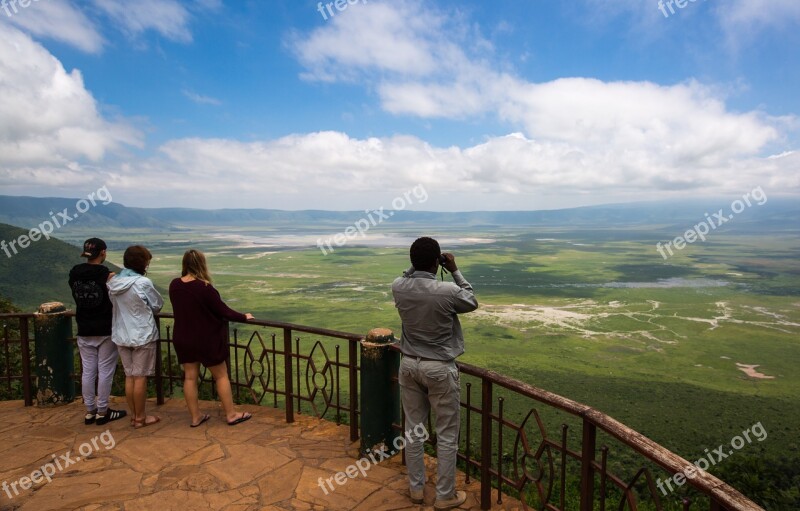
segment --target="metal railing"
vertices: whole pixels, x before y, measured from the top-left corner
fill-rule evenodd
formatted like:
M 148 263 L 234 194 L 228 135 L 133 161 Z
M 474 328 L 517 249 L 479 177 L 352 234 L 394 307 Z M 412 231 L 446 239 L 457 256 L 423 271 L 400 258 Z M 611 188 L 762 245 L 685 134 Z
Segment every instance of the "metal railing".
M 33 313 L 26 314 L 21 313 L 17 314 L 0 314 L 3 335 L 2 342 L 2 364 L 0 364 L 0 389 L 8 399 L 20 394 L 26 406 L 33 406 L 33 392 L 32 388 L 33 376 L 30 371 L 33 366 L 31 343 L 29 331 L 29 321 L 35 317 Z M 16 330 L 17 338 L 12 338 L 10 332 Z M 16 390 L 15 383 L 20 387 L 20 391 Z
M 491 509 L 493 491 L 499 504 L 506 492 L 518 497 L 524 509 L 602 511 L 614 504 L 619 509 L 695 509 L 688 499 L 665 506 L 655 488 L 654 471 L 661 470 L 672 477 L 693 464 L 598 410 L 487 369 L 461 363 L 463 417 L 459 455 L 468 482 L 477 473 L 481 486 L 481 509 Z M 287 423 L 294 422 L 295 414 L 308 412 L 320 418 L 349 423 L 351 441 L 359 439 L 359 346 L 363 335 L 279 322 L 253 320 L 229 327 L 230 364 L 229 373 L 235 396 L 241 401 L 284 408 Z M 0 314 L 3 330 L 0 384 L 10 391 L 15 384 L 21 389 L 26 406 L 33 404 L 29 323 L 35 314 Z M 707 472 L 696 471 L 694 478 L 686 478 L 710 511 L 764 511 L 736 490 Z M 174 356 L 171 338 L 171 314 L 158 316 L 162 340 L 158 344 L 155 392 L 159 405 L 182 384 L 181 371 Z M 605 444 L 598 451 L 599 442 L 615 445 L 614 452 L 630 450 L 637 459 L 624 465 L 633 475 L 623 479 L 610 468 L 612 450 Z M 557 420 L 561 424 L 558 438 L 549 436 L 545 422 Z M 11 363 L 12 354 L 18 351 L 23 362 L 17 375 Z M 475 385 L 481 389 L 479 399 L 472 398 Z M 211 385 L 210 375 L 203 374 L 201 380 Z M 546 405 L 541 412 L 534 404 Z M 341 348 L 341 341 L 347 341 L 346 349 Z
M 352 441 L 358 440 L 358 350 L 362 335 L 273 321 L 251 320 L 245 324 L 255 330 L 244 338 L 238 328 L 228 329 L 231 354 L 228 365 L 230 379 L 235 398 L 241 401 L 243 391 L 253 404 L 266 405 L 270 397 L 274 408 L 284 405 L 286 422 L 292 423 L 296 412 L 301 413 L 304 403 L 318 418 L 331 418 L 340 424 L 345 417 L 350 427 L 350 437 Z M 172 361 L 171 327 L 162 324 L 174 318 L 171 314 L 160 314 L 158 318 L 163 340 L 159 341 L 155 383 L 158 404 L 163 404 L 165 393 L 171 394 L 173 387 L 183 381 L 179 366 L 175 372 L 170 364 L 164 367 L 163 360 Z M 302 333 L 321 338 L 313 341 L 309 350 L 304 355 Z M 345 360 L 340 344 L 330 344 L 336 341 L 347 341 Z M 209 375 L 204 373 L 200 381 L 212 383 Z M 346 379 L 347 393 L 343 396 L 341 385 Z M 333 350 L 333 358 L 327 352 Z

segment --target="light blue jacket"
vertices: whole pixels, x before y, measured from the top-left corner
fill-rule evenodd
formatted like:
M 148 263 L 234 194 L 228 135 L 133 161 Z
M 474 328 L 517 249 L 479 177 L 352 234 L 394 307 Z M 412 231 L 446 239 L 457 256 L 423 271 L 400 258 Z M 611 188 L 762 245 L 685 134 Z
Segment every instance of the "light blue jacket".
M 162 309 L 164 302 L 150 279 L 126 268 L 108 282 L 109 296 L 113 306 L 112 327 L 112 341 L 119 346 L 132 347 L 139 347 L 155 341 L 159 338 L 159 334 L 154 315 Z

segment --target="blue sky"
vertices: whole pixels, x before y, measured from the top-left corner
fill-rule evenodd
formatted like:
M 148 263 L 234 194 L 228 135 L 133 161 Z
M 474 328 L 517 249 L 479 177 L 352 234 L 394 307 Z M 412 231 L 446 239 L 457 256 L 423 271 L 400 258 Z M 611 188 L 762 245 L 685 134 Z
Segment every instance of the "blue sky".
M 242 207 L 355 210 L 379 207 L 417 186 L 424 186 L 430 199 L 415 209 L 440 210 L 538 209 L 641 200 L 740 195 L 759 186 L 769 195 L 800 193 L 800 94 L 800 2 L 789 0 L 575 0 L 421 1 L 407 0 L 351 0 L 337 5 L 300 0 L 238 1 L 207 0 L 69 1 L 62 0 L 0 1 L 0 194 L 79 197 L 106 185 L 117 202 L 133 206 Z

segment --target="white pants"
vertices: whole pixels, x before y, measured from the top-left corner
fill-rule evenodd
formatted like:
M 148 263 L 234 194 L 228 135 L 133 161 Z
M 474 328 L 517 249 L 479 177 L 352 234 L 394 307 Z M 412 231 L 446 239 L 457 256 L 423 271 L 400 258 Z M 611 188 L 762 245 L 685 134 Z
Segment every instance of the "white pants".
M 97 411 L 104 414 L 108 408 L 108 403 L 118 358 L 117 346 L 112 341 L 110 336 L 78 336 L 77 340 L 82 362 L 82 393 L 87 412 Z M 97 390 L 95 394 L 95 382 Z

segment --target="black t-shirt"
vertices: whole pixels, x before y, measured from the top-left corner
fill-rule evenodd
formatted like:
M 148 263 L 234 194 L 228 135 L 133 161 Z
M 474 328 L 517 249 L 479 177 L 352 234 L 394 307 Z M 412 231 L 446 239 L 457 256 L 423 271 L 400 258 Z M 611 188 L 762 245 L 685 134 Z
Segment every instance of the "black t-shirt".
M 111 272 L 109 268 L 100 264 L 93 264 L 83 263 L 73 267 L 69 276 L 69 283 L 73 297 L 77 306 L 76 315 L 79 336 L 104 336 L 111 335 L 112 315 L 112 305 L 109 298 L 107 284 L 108 277 Z

